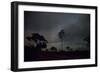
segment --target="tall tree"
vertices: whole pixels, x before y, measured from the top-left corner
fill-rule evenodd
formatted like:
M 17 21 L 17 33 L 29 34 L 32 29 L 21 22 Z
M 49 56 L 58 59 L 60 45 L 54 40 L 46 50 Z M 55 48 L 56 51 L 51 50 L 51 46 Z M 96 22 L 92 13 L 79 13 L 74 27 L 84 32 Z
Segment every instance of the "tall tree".
M 58 34 L 58 35 L 61 40 L 61 47 L 64 51 L 63 45 L 64 47 L 64 33 L 65 35 L 63 28 Z

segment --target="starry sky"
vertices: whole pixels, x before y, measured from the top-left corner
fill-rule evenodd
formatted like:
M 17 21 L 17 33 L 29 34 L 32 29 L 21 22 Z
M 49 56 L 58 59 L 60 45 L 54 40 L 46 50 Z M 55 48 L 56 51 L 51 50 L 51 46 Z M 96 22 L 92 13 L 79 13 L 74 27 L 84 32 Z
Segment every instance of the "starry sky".
M 48 42 L 54 45 L 59 48 L 60 47 L 59 45 L 61 41 L 61 40 L 58 35 L 58 33 L 62 30 L 64 30 L 64 39 L 65 45 L 69 45 L 73 47 L 80 46 L 78 45 L 84 46 L 84 45 L 86 42 L 82 40 L 90 34 L 90 14 L 86 14 L 72 13 L 60 13 L 56 12 L 58 13 L 54 12 L 44 12 L 28 11 L 24 11 L 24 31 L 25 37 L 28 36 L 30 36 L 32 32 L 34 33 L 38 33 L 44 36 Z M 27 43 L 27 41 L 24 42 Z

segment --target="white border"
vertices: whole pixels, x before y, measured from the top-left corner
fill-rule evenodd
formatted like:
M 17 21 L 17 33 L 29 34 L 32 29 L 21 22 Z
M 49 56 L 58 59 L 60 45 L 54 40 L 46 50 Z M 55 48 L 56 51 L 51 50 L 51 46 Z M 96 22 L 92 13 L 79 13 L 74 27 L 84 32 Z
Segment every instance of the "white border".
M 40 6 L 31 6 L 23 5 L 19 5 L 18 8 L 18 22 L 19 20 L 18 25 L 18 36 L 19 34 L 18 39 L 19 37 L 18 42 L 18 46 L 19 44 L 18 49 L 18 68 L 35 68 L 44 67 L 59 66 L 63 66 L 67 65 L 65 66 L 78 65 L 91 64 L 95 64 L 95 10 L 93 9 L 89 9 L 73 8 L 69 8 L 65 7 L 67 8 L 56 7 Z M 91 34 L 91 59 L 86 59 L 70 60 L 60 60 L 56 61 L 58 60 L 54 61 L 41 61 L 35 62 L 37 61 L 33 62 L 24 62 L 24 13 L 25 9 L 27 11 L 35 11 L 50 12 L 57 12 L 72 13 L 79 13 L 90 14 L 91 16 L 91 20 L 90 18 L 91 22 L 91 30 L 90 28 Z

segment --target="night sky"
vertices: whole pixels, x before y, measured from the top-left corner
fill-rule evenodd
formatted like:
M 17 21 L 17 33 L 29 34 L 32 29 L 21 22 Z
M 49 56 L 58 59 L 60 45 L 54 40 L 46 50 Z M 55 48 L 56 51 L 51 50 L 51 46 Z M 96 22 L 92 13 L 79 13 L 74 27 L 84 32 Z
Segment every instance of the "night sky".
M 46 38 L 47 41 L 48 39 L 48 45 L 49 43 L 48 47 L 54 46 L 60 49 L 60 46 L 61 40 L 58 35 L 58 33 L 62 30 L 64 30 L 64 46 L 70 46 L 74 49 L 80 47 L 80 46 L 82 47 L 86 47 L 84 48 L 79 49 L 82 50 L 86 50 L 90 49 L 85 46 L 86 42 L 82 40 L 90 34 L 90 15 L 88 14 L 81 14 L 77 13 L 79 14 L 73 13 L 62 13 L 46 12 L 36 12 L 28 11 L 24 11 L 24 31 L 25 37 L 27 36 L 31 36 L 31 33 L 38 33 L 42 35 Z M 25 38 L 25 46 L 28 42 Z

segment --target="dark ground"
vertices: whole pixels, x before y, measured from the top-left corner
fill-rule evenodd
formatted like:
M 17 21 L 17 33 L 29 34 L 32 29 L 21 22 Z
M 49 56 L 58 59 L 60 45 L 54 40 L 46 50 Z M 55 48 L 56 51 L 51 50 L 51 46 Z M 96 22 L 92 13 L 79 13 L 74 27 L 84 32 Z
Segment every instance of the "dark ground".
M 38 51 L 34 49 L 29 48 L 25 48 L 24 53 L 24 60 L 25 62 L 32 61 L 41 61 L 54 60 L 64 60 L 77 59 L 85 59 L 90 58 L 90 51 L 71 51 L 67 52 L 63 51 L 59 52 L 55 52 L 43 51 L 45 52 L 41 51 Z

